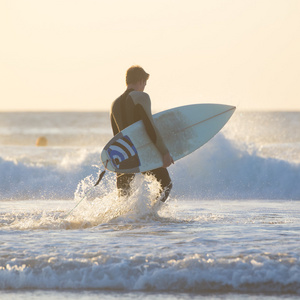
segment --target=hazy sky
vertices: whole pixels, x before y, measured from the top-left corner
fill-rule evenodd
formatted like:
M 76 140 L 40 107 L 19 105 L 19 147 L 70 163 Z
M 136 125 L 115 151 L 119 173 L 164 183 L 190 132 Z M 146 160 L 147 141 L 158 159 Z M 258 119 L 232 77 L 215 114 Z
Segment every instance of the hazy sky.
M 17 110 L 109 110 L 112 101 L 125 90 L 125 72 L 132 64 L 139 64 L 151 75 L 145 91 L 151 95 L 153 111 L 194 103 L 211 102 L 238 105 L 239 109 L 248 110 L 300 110 L 300 0 L 125 0 L 0 0 L 0 111 Z

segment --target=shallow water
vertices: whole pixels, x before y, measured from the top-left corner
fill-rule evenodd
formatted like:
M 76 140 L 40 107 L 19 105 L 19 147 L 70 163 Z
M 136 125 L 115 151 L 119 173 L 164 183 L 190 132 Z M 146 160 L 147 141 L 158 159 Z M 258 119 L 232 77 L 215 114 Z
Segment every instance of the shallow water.
M 1 210 L 1 281 L 0 285 L 3 290 L 36 289 L 57 290 L 106 290 L 181 293 L 195 294 L 216 293 L 226 294 L 234 292 L 260 294 L 296 294 L 300 292 L 299 231 L 300 227 L 299 206 L 298 201 L 264 201 L 220 200 L 201 201 L 197 200 L 171 201 L 157 213 L 149 208 L 148 213 L 140 214 L 140 203 L 135 203 L 136 208 L 128 211 L 115 217 L 111 214 L 111 219 L 103 223 L 103 215 L 99 214 L 96 218 L 94 212 L 95 208 L 91 202 L 83 203 L 74 214 L 64 219 L 66 208 L 72 209 L 73 201 L 47 201 L 47 208 L 36 209 L 34 204 L 39 201 L 6 202 L 5 208 Z M 109 199 L 105 199 L 105 205 L 109 205 Z

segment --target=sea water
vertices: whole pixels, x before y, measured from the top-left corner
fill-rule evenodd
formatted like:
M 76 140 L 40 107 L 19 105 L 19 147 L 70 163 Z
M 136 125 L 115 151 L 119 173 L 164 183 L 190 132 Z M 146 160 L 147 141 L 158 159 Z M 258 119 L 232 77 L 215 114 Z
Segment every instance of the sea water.
M 178 161 L 169 168 L 174 187 L 165 205 L 159 207 L 154 198 L 160 186 L 150 177 L 136 176 L 133 185 L 133 195 L 129 198 L 118 198 L 115 183 L 115 174 L 107 172 L 98 186 L 93 186 L 103 168 L 100 161 L 100 153 L 105 144 L 112 136 L 107 112 L 87 113 L 0 113 L 0 299 L 7 299 L 132 299 L 195 299 L 299 299 L 300 292 L 300 112 L 243 112 L 237 111 L 223 130 L 204 146 L 187 157 Z M 36 138 L 44 135 L 48 141 L 47 147 L 35 147 Z

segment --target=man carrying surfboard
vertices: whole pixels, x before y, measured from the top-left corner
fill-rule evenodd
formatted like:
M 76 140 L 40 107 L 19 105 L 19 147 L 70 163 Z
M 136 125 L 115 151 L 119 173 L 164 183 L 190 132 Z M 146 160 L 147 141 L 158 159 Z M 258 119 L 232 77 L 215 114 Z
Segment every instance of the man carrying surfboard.
M 128 89 L 112 103 L 110 115 L 111 124 L 114 135 L 115 135 L 124 129 L 137 121 L 142 120 L 148 135 L 162 156 L 163 163 L 163 167 L 146 172 L 146 174 L 152 174 L 161 185 L 160 197 L 160 201 L 165 202 L 168 197 L 172 187 L 172 183 L 168 172 L 166 168 L 170 166 L 174 161 L 161 136 L 154 123 L 151 111 L 151 103 L 149 95 L 143 92 L 145 88 L 149 75 L 139 66 L 131 66 L 126 73 L 126 84 Z M 123 174 L 117 173 L 117 186 L 120 196 L 130 195 L 130 184 L 134 178 L 135 174 Z

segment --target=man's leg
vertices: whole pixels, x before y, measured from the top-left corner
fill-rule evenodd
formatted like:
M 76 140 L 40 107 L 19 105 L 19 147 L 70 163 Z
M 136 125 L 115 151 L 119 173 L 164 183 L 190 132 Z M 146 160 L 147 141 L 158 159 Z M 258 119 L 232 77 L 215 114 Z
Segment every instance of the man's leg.
M 161 186 L 161 191 L 159 196 L 157 197 L 161 197 L 160 200 L 160 201 L 165 202 L 167 199 L 169 195 L 172 188 L 172 184 L 171 179 L 169 175 L 168 170 L 165 168 L 157 168 L 159 169 L 155 169 L 145 173 L 148 174 L 154 175 L 158 182 L 160 182 Z
M 123 174 L 117 173 L 117 185 L 119 198 L 121 196 L 130 196 L 131 192 L 130 189 L 130 185 L 132 181 L 133 180 L 135 175 L 133 174 Z

